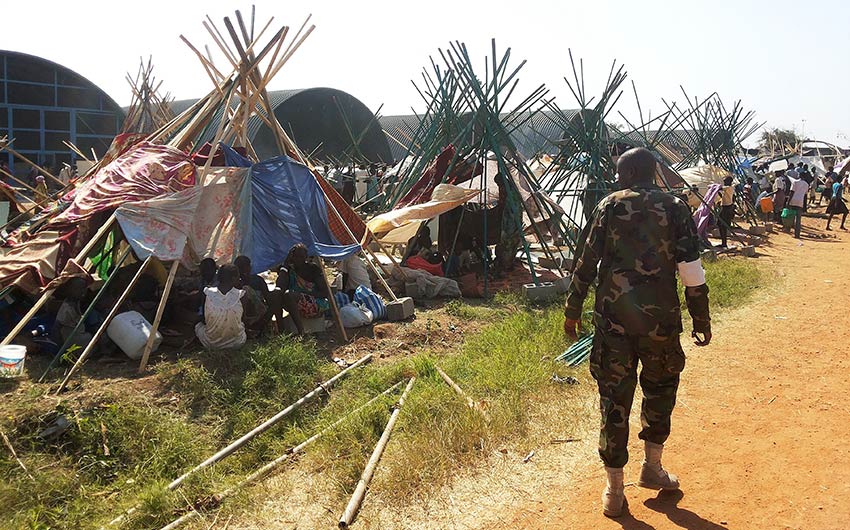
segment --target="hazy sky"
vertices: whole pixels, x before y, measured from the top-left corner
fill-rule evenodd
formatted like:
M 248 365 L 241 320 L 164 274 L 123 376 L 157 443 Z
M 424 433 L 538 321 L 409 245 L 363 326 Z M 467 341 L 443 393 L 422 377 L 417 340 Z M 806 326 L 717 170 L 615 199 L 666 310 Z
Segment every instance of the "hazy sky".
M 850 145 L 850 111 L 848 107 L 850 34 L 850 3 L 841 0 L 775 1 L 735 0 L 693 1 L 631 0 L 470 2 L 433 0 L 421 2 L 361 1 L 284 2 L 256 0 L 258 25 L 273 15 L 275 28 L 287 23 L 297 29 L 310 12 L 317 29 L 272 83 L 270 89 L 328 86 L 351 92 L 374 111 L 383 104 L 382 115 L 409 113 L 411 106 L 422 107 L 411 82 L 439 49 L 452 40 L 463 40 L 482 64 L 493 37 L 501 50 L 511 46 L 514 64 L 526 59 L 517 100 L 544 82 L 563 109 L 577 106 L 562 78 L 571 73 L 566 50 L 584 59 L 588 92 L 599 92 L 613 60 L 625 64 L 630 79 L 636 83 L 644 110 L 663 111 L 661 98 L 682 100 L 680 84 L 693 96 L 718 92 L 728 105 L 739 99 L 769 126 L 787 128 L 844 146 Z M 30 1 L 4 4 L 0 47 L 49 58 L 92 80 L 122 105 L 129 104 L 131 94 L 124 77 L 127 71 L 136 73 L 139 57 L 153 55 L 156 75 L 176 99 L 198 97 L 210 91 L 211 84 L 194 55 L 178 38 L 181 33 L 197 46 L 214 45 L 200 22 L 208 13 L 224 32 L 222 18 L 237 9 L 249 15 L 251 3 L 184 0 L 137 2 L 97 1 Z M 617 108 L 633 120 L 636 112 L 630 83 Z

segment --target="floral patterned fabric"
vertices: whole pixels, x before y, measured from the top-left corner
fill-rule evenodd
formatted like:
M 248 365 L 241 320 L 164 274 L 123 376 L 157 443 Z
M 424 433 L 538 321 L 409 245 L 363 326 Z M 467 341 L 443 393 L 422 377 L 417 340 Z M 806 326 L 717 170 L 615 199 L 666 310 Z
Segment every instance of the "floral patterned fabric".
M 66 199 L 73 197 L 73 202 L 65 211 L 51 222 L 52 226 L 71 223 L 87 218 L 98 212 L 114 208 L 131 201 L 142 201 L 190 188 L 195 184 L 196 168 L 186 153 L 168 146 L 142 142 L 128 149 L 126 153 L 105 166 L 92 177 L 84 182 L 71 194 L 67 195 Z
M 151 254 L 164 261 L 180 259 L 188 266 L 192 266 L 203 258 L 210 257 L 220 263 L 232 262 L 240 253 L 246 222 L 241 216 L 248 213 L 248 202 L 243 194 L 251 192 L 246 185 L 249 168 L 212 168 L 204 178 L 203 185 L 149 200 L 123 204 L 116 212 L 117 219 L 137 256 L 142 260 Z

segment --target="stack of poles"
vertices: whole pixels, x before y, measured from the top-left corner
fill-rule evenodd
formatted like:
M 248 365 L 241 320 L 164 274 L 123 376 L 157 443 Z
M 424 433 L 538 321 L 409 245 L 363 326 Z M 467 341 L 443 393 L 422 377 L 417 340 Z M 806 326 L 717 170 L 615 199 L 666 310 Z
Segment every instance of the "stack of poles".
M 754 112 L 744 110 L 740 101 L 736 101 L 731 110 L 727 109 L 718 95 L 713 93 L 701 106 L 696 98 L 692 100 L 682 87 L 682 92 L 690 106 L 690 112 L 684 113 L 673 105 L 668 104 L 668 108 L 674 112 L 679 112 L 686 127 L 682 134 L 688 135 L 688 142 L 693 148 L 678 165 L 677 169 L 696 165 L 701 162 L 719 167 L 734 175 L 741 185 L 745 182 L 745 175 L 740 169 L 738 156 L 741 152 L 743 142 L 758 130 L 763 124 L 754 122 Z M 737 194 L 737 201 L 742 205 L 745 218 L 752 224 L 757 225 L 759 221 L 754 205 L 750 204 L 741 194 Z M 728 228 L 734 232 L 733 227 Z
M 553 162 L 540 178 L 543 187 L 559 203 L 567 198 L 571 199 L 569 209 L 566 214 L 573 237 L 566 239 L 571 251 L 575 254 L 578 235 L 590 213 L 586 208 L 589 204 L 588 197 L 601 197 L 614 189 L 614 176 L 616 172 L 611 154 L 611 145 L 605 120 L 621 96 L 620 86 L 628 76 L 622 67 L 613 62 L 604 88 L 599 98 L 589 98 L 585 86 L 583 60 L 579 61 L 578 69 L 570 50 L 569 55 L 573 78 L 572 83 L 568 78 L 564 79 L 580 109 L 577 115 L 569 115 L 551 102 L 547 107 L 550 112 L 546 115 L 562 133 L 563 137 L 556 142 L 558 152 Z M 579 206 L 582 206 L 583 215 L 579 215 Z
M 485 171 L 488 153 L 492 153 L 498 168 L 510 190 L 519 195 L 518 185 L 511 177 L 515 175 L 526 182 L 533 191 L 541 190 L 539 184 L 518 151 L 511 136 L 540 110 L 540 105 L 549 92 L 541 85 L 511 111 L 507 111 L 507 104 L 517 85 L 517 75 L 526 62 L 509 69 L 510 48 L 498 59 L 494 40 L 491 57 L 485 64 L 485 76 L 477 75 L 465 45 L 461 43 L 452 43 L 449 49 L 438 51 L 444 63 L 441 68 L 432 58 L 431 65 L 433 72 L 423 71 L 424 86 L 421 90 L 415 81 L 414 86 L 426 103 L 426 113 L 421 117 L 415 134 L 398 142 L 408 146 L 408 153 L 394 183 L 387 191 L 382 206 L 384 210 L 392 210 L 420 178 L 431 163 L 447 145 L 454 145 L 456 150 L 445 174 L 440 176 L 444 183 L 460 164 L 472 164 L 477 170 Z M 532 192 L 532 202 L 539 213 L 554 219 L 551 205 Z M 539 284 L 527 239 L 519 225 L 524 252 L 535 283 Z M 554 259 L 555 254 L 549 247 L 538 227 L 535 223 L 532 228 L 546 255 Z M 522 210 L 533 220 L 535 214 L 527 203 L 520 201 Z M 481 173 L 482 193 L 486 195 L 486 175 Z M 564 238 L 563 224 L 559 222 L 559 228 Z M 485 232 L 487 220 L 485 207 Z

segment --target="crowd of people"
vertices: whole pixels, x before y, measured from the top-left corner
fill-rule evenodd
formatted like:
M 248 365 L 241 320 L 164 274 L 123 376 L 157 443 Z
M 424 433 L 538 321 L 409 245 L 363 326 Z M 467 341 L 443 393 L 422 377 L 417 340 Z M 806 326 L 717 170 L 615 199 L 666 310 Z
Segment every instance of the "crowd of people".
M 760 213 L 763 220 L 780 222 L 786 231 L 794 231 L 795 238 L 800 238 L 802 226 L 802 214 L 814 206 L 821 206 L 825 203 L 828 217 L 826 230 L 832 230 L 832 219 L 840 216 L 840 229 L 845 230 L 848 210 L 844 195 L 850 186 L 847 176 L 841 177 L 831 165 L 821 176 L 816 168 L 803 162 L 790 163 L 786 169 L 776 171 L 771 181 L 766 165 L 754 169 L 754 177 L 747 177 L 743 184 L 737 183 L 731 175 L 724 179 L 716 199 L 719 210 L 717 226 L 721 240 L 720 247 L 726 248 L 731 227 L 739 205 L 752 209 L 753 214 Z M 702 199 L 693 189 L 685 193 L 686 202 L 694 209 L 700 206 Z
M 289 252 L 284 262 L 276 271 L 276 280 L 271 284 L 253 272 L 251 260 L 246 256 L 238 256 L 233 264 L 219 266 L 209 257 L 201 262 L 196 285 L 184 281 L 182 288 L 177 291 L 177 305 L 194 310 L 195 334 L 199 342 L 207 349 L 228 349 L 241 347 L 249 337 L 286 331 L 290 324 L 299 335 L 305 333 L 304 320 L 323 317 L 330 308 L 331 291 L 321 267 L 308 261 L 308 248 L 302 244 L 296 244 Z

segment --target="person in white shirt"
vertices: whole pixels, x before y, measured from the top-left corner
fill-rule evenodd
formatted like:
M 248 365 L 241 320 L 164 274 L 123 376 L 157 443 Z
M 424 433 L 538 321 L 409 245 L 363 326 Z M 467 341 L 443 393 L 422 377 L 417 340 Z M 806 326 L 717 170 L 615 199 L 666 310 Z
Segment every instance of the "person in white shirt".
M 218 272 L 218 287 L 205 287 L 203 291 L 205 297 L 203 321 L 198 323 L 195 328 L 196 335 L 203 346 L 207 349 L 234 349 L 242 347 L 245 343 L 247 338 L 243 318 L 244 291 L 234 287 L 239 278 L 239 272 L 235 265 L 228 264 L 221 267 Z
M 794 222 L 795 238 L 799 239 L 801 230 L 801 218 L 806 199 L 806 195 L 809 189 L 809 184 L 801 178 L 790 178 L 791 183 L 789 193 L 788 207 L 794 211 Z

